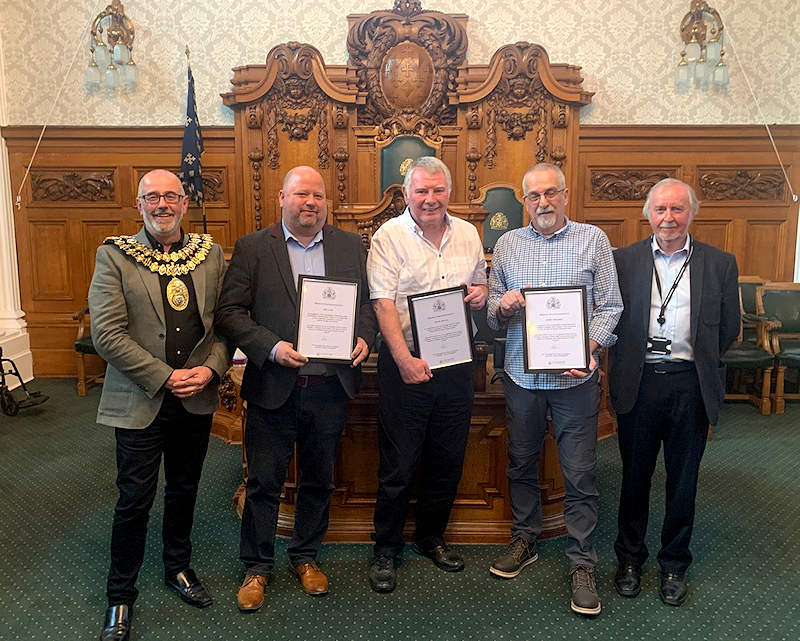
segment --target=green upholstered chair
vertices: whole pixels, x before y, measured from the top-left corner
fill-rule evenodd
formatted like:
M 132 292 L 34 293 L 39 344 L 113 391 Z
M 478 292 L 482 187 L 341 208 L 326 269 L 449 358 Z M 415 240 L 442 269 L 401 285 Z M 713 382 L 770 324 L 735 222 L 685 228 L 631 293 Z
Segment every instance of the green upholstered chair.
M 424 142 L 419 136 L 407 135 L 396 137 L 392 142 L 381 149 L 380 154 L 380 186 L 382 195 L 391 186 L 397 184 L 403 184 L 407 167 L 410 162 L 422 156 L 436 156 L 436 150 Z
M 785 399 L 800 400 L 800 283 L 769 283 L 756 288 L 757 312 L 771 320 L 768 334 L 769 346 L 776 358 L 776 381 L 775 392 L 772 398 L 773 410 L 777 415 L 785 411 Z M 785 390 L 787 379 L 793 389 L 792 393 Z
M 754 404 L 761 414 L 769 414 L 771 405 L 770 394 L 771 381 L 775 356 L 761 340 L 753 341 L 743 338 L 744 322 L 742 322 L 738 339 L 734 344 L 722 357 L 722 361 L 726 364 L 728 375 L 726 400 L 745 400 Z
M 103 375 L 87 375 L 86 360 L 86 355 L 93 355 L 97 356 L 97 352 L 94 347 L 90 333 L 90 317 L 88 308 L 81 308 L 72 318 L 78 322 L 77 336 L 74 345 L 77 361 L 77 371 L 78 375 L 77 386 L 77 392 L 79 396 L 86 396 L 88 392 L 88 387 L 103 380 Z
M 477 197 L 471 201 L 481 203 L 483 208 L 489 212 L 484 222 L 483 235 L 484 250 L 488 253 L 493 252 L 494 246 L 499 237 L 510 230 L 522 227 L 524 223 L 524 211 L 522 195 L 518 188 L 511 184 L 505 183 L 490 183 L 481 188 Z

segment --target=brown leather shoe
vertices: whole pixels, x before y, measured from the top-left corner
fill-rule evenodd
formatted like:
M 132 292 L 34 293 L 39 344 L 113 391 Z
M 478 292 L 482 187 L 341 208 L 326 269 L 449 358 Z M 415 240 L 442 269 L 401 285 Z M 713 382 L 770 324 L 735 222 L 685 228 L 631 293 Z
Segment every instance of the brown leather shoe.
M 297 566 L 290 566 L 299 579 L 303 590 L 306 594 L 314 596 L 322 596 L 328 594 L 329 589 L 328 580 L 325 574 L 320 570 L 316 563 L 310 563 L 304 564 Z
M 246 574 L 245 578 L 237 594 L 237 605 L 241 611 L 254 611 L 259 609 L 264 603 L 264 594 L 267 581 L 267 577 L 253 574 Z

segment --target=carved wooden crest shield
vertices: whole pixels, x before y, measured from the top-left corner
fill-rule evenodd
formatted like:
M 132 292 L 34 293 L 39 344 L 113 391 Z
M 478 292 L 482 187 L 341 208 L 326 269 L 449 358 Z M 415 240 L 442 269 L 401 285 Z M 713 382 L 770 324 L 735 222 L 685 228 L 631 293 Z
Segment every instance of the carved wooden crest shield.
M 434 69 L 432 59 L 426 50 L 415 43 L 406 41 L 397 45 L 387 52 L 381 76 L 381 88 L 389 104 L 399 113 L 413 113 L 419 110 L 427 100 L 433 88 L 434 76 Z

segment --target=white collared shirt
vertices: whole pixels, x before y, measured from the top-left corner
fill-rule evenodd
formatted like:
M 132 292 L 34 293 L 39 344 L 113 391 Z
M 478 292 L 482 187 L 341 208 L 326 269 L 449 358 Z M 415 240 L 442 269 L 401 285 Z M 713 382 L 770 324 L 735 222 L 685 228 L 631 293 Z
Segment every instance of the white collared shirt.
M 413 350 L 413 335 L 411 327 L 407 296 L 458 286 L 465 282 L 468 286 L 487 284 L 486 265 L 483 249 L 477 230 L 472 224 L 445 213 L 446 229 L 439 249 L 424 237 L 422 230 L 413 219 L 407 207 L 402 215 L 386 221 L 373 235 L 367 261 L 367 267 L 371 300 L 386 298 L 395 302 L 407 346 Z
M 665 355 L 646 353 L 645 362 L 680 361 L 695 361 L 691 341 L 690 273 L 691 262 L 687 267 L 676 289 L 665 310 L 665 324 L 660 326 L 657 321 L 663 300 L 667 295 L 689 254 L 691 241 L 688 234 L 684 247 L 668 257 L 659 247 L 655 238 L 652 239 L 654 270 L 652 281 L 649 327 L 649 337 L 660 336 L 672 341 L 670 346 L 671 354 Z M 661 294 L 659 294 L 655 276 L 657 271 L 661 286 Z

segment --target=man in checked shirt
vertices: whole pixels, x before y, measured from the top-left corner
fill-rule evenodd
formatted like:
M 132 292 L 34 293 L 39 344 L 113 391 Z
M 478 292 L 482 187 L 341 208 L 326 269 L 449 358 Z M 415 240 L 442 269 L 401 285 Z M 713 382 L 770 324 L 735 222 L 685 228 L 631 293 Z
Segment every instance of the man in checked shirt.
M 584 615 L 598 615 L 601 609 L 593 574 L 597 561 L 593 535 L 597 523 L 598 495 L 595 481 L 597 426 L 599 398 L 596 350 L 616 343 L 613 332 L 623 308 L 611 247 L 605 234 L 596 227 L 571 221 L 564 215 L 569 196 L 562 171 L 552 164 L 537 164 L 524 175 L 522 189 L 531 225 L 505 233 L 495 245 L 490 276 L 488 323 L 493 329 L 508 328 L 503 383 L 507 407 L 508 475 L 513 520 L 510 543 L 506 551 L 491 564 L 490 573 L 503 578 L 512 578 L 538 558 L 536 542 L 543 526 L 539 474 L 539 459 L 546 428 L 546 411 L 550 407 L 566 489 L 564 518 L 567 530 L 566 550 L 572 583 L 571 610 Z M 526 373 L 523 358 L 524 298 L 519 289 L 526 287 L 567 287 L 585 285 L 590 350 L 592 354 L 588 371 L 573 369 L 559 373 Z

